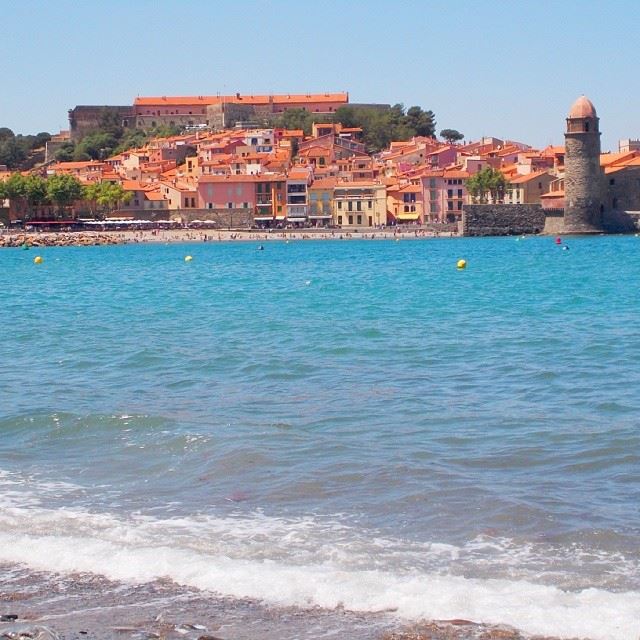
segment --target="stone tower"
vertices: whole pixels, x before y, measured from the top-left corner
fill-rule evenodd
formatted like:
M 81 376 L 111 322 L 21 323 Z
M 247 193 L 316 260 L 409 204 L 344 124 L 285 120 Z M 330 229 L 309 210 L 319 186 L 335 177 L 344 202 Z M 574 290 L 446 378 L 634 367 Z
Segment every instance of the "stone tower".
M 593 104 L 584 96 L 580 96 L 572 106 L 568 115 L 565 136 L 565 210 L 564 217 L 565 233 L 586 233 L 601 232 L 604 208 L 604 175 L 600 165 L 600 142 L 599 121 Z

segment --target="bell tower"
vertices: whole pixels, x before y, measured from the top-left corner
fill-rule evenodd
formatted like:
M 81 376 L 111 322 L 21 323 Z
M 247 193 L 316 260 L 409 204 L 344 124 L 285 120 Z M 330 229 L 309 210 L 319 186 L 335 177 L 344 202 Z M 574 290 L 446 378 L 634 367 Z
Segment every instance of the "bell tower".
M 573 103 L 566 120 L 565 145 L 565 203 L 564 224 L 566 233 L 588 233 L 601 232 L 604 208 L 604 175 L 600 165 L 600 141 L 599 120 L 594 106 L 588 98 L 582 96 Z

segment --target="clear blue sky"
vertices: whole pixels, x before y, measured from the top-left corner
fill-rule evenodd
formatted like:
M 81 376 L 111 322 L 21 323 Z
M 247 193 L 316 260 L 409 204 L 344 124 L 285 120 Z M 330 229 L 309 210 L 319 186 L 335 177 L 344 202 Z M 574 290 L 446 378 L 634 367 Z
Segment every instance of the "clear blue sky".
M 603 148 L 616 147 L 619 137 L 640 137 L 640 85 L 637 81 L 638 41 L 640 6 L 637 0 L 433 0 L 354 0 L 314 2 L 303 0 L 186 0 L 170 2 L 166 0 L 4 0 L 0 7 L 0 51 L 3 62 L 0 124 L 19 132 L 56 131 L 67 126 L 67 110 L 78 104 L 131 104 L 136 95 L 163 95 L 233 93 L 304 93 L 348 90 L 352 102 L 381 102 L 420 106 L 435 111 L 438 129 L 455 127 L 472 140 L 487 135 L 516 139 L 538 146 L 562 142 L 564 118 L 572 101 L 583 93 L 592 99 L 602 120 Z

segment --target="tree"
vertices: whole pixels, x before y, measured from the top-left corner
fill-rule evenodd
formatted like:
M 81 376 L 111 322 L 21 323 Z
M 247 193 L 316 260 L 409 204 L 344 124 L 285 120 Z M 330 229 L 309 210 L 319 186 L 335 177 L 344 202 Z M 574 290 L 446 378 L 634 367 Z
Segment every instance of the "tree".
M 47 180 L 41 176 L 35 175 L 29 175 L 24 179 L 25 191 L 25 197 L 30 207 L 35 207 L 44 203 L 48 200 L 47 185 Z
M 440 135 L 444 140 L 450 144 L 457 142 L 464 139 L 464 136 L 465 135 L 454 129 L 444 129 L 440 131 Z
M 118 141 L 113 134 L 106 132 L 98 132 L 85 136 L 75 147 L 73 158 L 76 161 L 102 159 L 111 155 L 118 143 Z
M 60 162 L 67 162 L 72 161 L 75 149 L 75 144 L 70 141 L 65 141 L 55 153 L 55 159 Z
M 63 213 L 64 209 L 83 197 L 84 191 L 81 183 L 73 176 L 66 174 L 59 174 L 50 177 L 47 181 L 47 195 L 50 200 L 57 205 L 60 213 Z
M 298 109 L 288 109 L 278 118 L 277 126 L 290 130 L 295 130 L 302 129 L 305 135 L 310 135 L 312 125 L 314 121 L 314 115 L 302 108 Z
M 485 167 L 468 179 L 466 184 L 467 190 L 472 197 L 475 203 L 486 204 L 490 197 L 493 203 L 501 202 L 504 198 L 506 186 L 506 181 L 502 173 L 490 167 Z
M 98 132 L 110 134 L 114 138 L 119 140 L 124 135 L 124 129 L 122 125 L 122 118 L 116 110 L 108 108 L 105 108 L 100 115 L 100 123 Z
M 84 198 L 96 204 L 98 212 L 101 213 L 115 209 L 121 203 L 126 203 L 130 201 L 133 196 L 133 192 L 129 191 L 125 191 L 121 184 L 104 181 L 91 184 L 84 188 Z
M 423 111 L 418 105 L 408 108 L 405 119 L 405 124 L 410 128 L 414 130 L 415 134 L 413 135 L 428 137 L 434 137 L 435 133 L 435 114 L 431 111 Z
M 4 198 L 9 199 L 16 211 L 20 214 L 24 213 L 27 191 L 25 177 L 19 173 L 13 173 L 3 184 Z
M 15 137 L 8 137 L 0 141 L 0 164 L 3 164 L 12 169 L 18 168 L 23 161 L 27 158 L 27 151 L 22 143 L 18 141 Z

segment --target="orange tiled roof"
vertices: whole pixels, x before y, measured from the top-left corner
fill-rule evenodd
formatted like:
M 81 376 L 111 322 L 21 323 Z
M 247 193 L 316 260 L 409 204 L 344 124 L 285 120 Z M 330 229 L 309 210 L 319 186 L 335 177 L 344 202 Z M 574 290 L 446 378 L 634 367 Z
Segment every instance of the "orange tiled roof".
M 549 175 L 547 171 L 538 171 L 523 175 L 518 175 L 509 179 L 510 184 L 520 184 L 525 183 L 538 178 L 543 175 Z

